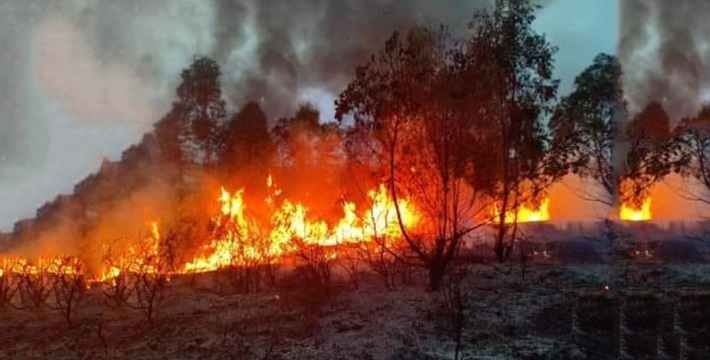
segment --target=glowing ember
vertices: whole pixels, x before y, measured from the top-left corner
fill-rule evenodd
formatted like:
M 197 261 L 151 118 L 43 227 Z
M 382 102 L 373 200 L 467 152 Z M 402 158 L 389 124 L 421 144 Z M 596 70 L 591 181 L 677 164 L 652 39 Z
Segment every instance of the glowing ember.
M 646 197 L 641 204 L 641 206 L 639 207 L 632 204 L 622 203 L 620 210 L 619 216 L 621 220 L 626 221 L 638 222 L 639 221 L 648 221 L 652 219 L 651 204 L 651 197 Z
M 522 223 L 545 222 L 550 220 L 551 218 L 549 211 L 549 198 L 544 198 L 535 209 L 526 204 L 522 204 L 516 211 L 509 211 L 505 213 L 504 220 L 506 224 L 515 223 Z M 494 207 L 493 214 L 495 221 L 500 218 L 500 211 L 498 207 Z

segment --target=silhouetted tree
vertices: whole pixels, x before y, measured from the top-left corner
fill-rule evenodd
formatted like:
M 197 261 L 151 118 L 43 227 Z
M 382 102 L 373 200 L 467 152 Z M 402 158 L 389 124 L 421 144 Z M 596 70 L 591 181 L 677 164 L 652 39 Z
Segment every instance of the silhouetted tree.
M 48 270 L 48 263 L 45 261 L 40 261 L 35 265 L 27 263 L 18 264 L 14 272 L 18 279 L 18 285 L 19 304 L 16 308 L 28 310 L 39 310 L 45 305 L 51 293 L 51 275 Z
M 194 60 L 190 66 L 182 72 L 181 77 L 182 81 L 176 91 L 177 97 L 170 112 L 156 124 L 155 128 L 157 140 L 165 157 L 172 160 L 186 161 L 203 165 L 213 164 L 216 160 L 222 144 L 222 135 L 226 114 L 225 103 L 222 98 L 220 82 L 221 73 L 218 65 L 213 59 L 202 57 Z
M 177 164 L 181 163 L 185 160 L 180 143 L 180 136 L 183 126 L 183 122 L 178 110 L 174 105 L 173 109 L 154 125 L 154 130 L 155 136 L 159 146 L 162 160 Z
M 232 117 L 228 124 L 225 132 L 224 147 L 220 156 L 220 165 L 230 174 L 234 174 L 241 169 L 247 170 L 262 182 L 266 175 L 275 150 L 275 146 L 270 135 L 267 118 L 257 102 L 249 102 L 236 114 Z M 262 176 L 253 171 L 259 171 Z
M 651 187 L 663 179 L 673 168 L 671 157 L 678 143 L 672 140 L 670 118 L 660 103 L 656 102 L 651 102 L 626 125 L 625 139 L 628 144 L 628 150 L 626 154 L 624 166 L 620 181 L 621 201 L 640 208 L 644 199 L 649 194 Z
M 165 300 L 170 281 L 170 275 L 175 269 L 175 265 L 172 260 L 175 249 L 175 243 L 170 241 L 175 239 L 157 239 L 153 237 L 147 237 L 137 244 L 137 249 L 129 269 L 131 296 L 125 304 L 134 309 L 141 311 L 148 322 L 152 324 L 155 320 L 162 304 Z
M 683 119 L 676 132 L 676 142 L 678 146 L 678 152 L 675 157 L 676 161 L 676 165 L 675 170 L 682 175 L 697 180 L 705 189 L 705 191 L 710 190 L 710 106 L 705 105 L 696 116 L 689 118 Z M 693 186 L 691 189 L 685 191 L 683 195 L 692 200 L 710 204 L 710 199 L 707 194 L 692 190 Z
M 319 111 L 311 104 L 307 103 L 301 105 L 293 117 L 280 119 L 274 127 L 273 132 L 279 146 L 279 160 L 283 165 L 297 169 L 304 169 L 310 166 L 316 165 L 329 154 L 320 151 L 319 145 L 321 145 L 323 138 L 329 127 L 319 124 Z
M 581 193 L 585 199 L 598 201 L 611 206 L 618 187 L 617 172 L 614 166 L 614 151 L 619 121 L 625 106 L 621 81 L 622 70 L 621 65 L 616 57 L 606 54 L 600 54 L 595 57 L 593 64 L 584 70 L 575 80 L 575 88 L 571 94 L 561 100 L 550 122 L 556 159 L 561 162 L 560 166 L 567 166 L 573 173 L 592 180 L 600 186 L 606 194 L 602 196 L 593 192 Z
M 496 185 L 492 194 L 499 212 L 495 222 L 497 229 L 494 249 L 499 262 L 505 260 L 510 256 L 516 238 L 517 218 L 511 223 L 505 223 L 505 215 L 515 210 L 523 203 L 539 201 L 546 188 L 565 173 L 549 156 L 549 141 L 542 117 L 552 110 L 552 105 L 558 86 L 558 81 L 552 79 L 554 47 L 550 45 L 544 36 L 535 32 L 532 26 L 537 6 L 526 0 L 498 0 L 493 11 L 478 14 L 471 25 L 473 33 L 467 45 L 466 64 L 479 74 L 478 80 L 489 90 L 484 95 L 480 114 L 494 133 L 495 138 L 489 142 L 498 158 L 490 172 Z
M 0 312 L 10 306 L 13 306 L 13 302 L 18 289 L 18 277 L 14 272 L 18 264 L 16 259 L 8 258 L 0 260 Z
M 85 297 L 87 286 L 84 270 L 84 265 L 78 258 L 72 257 L 61 257 L 55 259 L 51 265 L 52 275 L 51 290 L 53 297 L 53 301 L 50 305 L 51 308 L 61 313 L 67 325 L 71 326 L 73 322 L 72 316 L 77 310 L 77 308 Z

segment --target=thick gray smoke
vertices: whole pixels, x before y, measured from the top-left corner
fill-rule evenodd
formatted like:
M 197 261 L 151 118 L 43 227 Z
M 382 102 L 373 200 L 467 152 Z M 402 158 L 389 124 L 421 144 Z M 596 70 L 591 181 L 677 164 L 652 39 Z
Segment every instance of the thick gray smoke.
M 260 100 L 270 117 L 286 115 L 300 102 L 310 101 L 323 108 L 325 118 L 332 114 L 332 99 L 352 73 L 354 65 L 363 61 L 373 49 L 378 48 L 394 29 L 407 27 L 415 23 L 445 23 L 462 30 L 475 9 L 491 4 L 490 0 L 403 1 L 397 0 L 307 0 L 295 2 L 272 0 L 69 0 L 58 2 L 39 0 L 0 0 L 0 98 L 0 229 L 9 227 L 19 216 L 30 216 L 35 208 L 55 194 L 71 191 L 71 186 L 91 169 L 97 169 L 103 157 L 116 157 L 124 147 L 132 143 L 168 110 L 180 72 L 197 55 L 213 56 L 222 66 L 225 96 L 231 106 L 236 106 L 248 99 Z
M 206 55 L 215 58 L 222 65 L 225 97 L 232 109 L 247 100 L 259 100 L 270 118 L 290 114 L 298 103 L 310 101 L 320 108 L 323 120 L 332 119 L 334 97 L 351 77 L 356 64 L 362 63 L 396 29 L 405 29 L 414 24 L 448 24 L 453 31 L 464 30 L 474 11 L 491 5 L 494 0 L 306 0 L 300 1 L 258 0 L 68 0 L 53 2 L 42 0 L 0 0 L 0 119 L 0 230 L 8 229 L 17 218 L 31 216 L 37 207 L 57 194 L 71 192 L 73 184 L 98 168 L 104 157 L 116 158 L 122 149 L 135 142 L 169 109 L 180 72 L 195 56 Z M 592 59 L 582 59 L 576 51 L 570 62 L 561 56 L 563 70 L 571 73 L 559 75 L 569 79 Z M 551 39 L 564 42 L 566 34 L 577 34 L 552 18 L 543 21 L 555 32 Z M 599 7 L 599 0 L 588 0 L 584 4 L 590 11 Z M 539 0 L 540 5 L 568 3 L 551 0 Z
M 291 110 L 296 103 L 303 100 L 300 96 L 315 97 L 322 95 L 337 93 L 352 74 L 355 64 L 360 63 L 389 36 L 394 29 L 402 29 L 417 23 L 447 23 L 454 29 L 463 29 L 475 10 L 491 1 L 448 0 L 440 3 L 424 0 L 403 1 L 395 0 L 347 0 L 343 1 L 313 0 L 286 2 L 277 0 L 255 1 L 231 0 L 217 0 L 216 58 L 224 67 L 226 77 L 234 87 L 227 89 L 231 101 L 240 102 L 245 98 L 262 100 L 268 113 L 282 114 Z
M 619 46 L 619 54 L 625 73 L 625 91 L 629 100 L 631 113 L 637 112 L 651 100 L 661 101 L 671 116 L 677 118 L 695 113 L 701 104 L 710 100 L 710 74 L 707 70 L 710 66 L 710 24 L 707 20 L 710 15 L 710 2 L 703 0 L 668 1 L 664 0 L 621 0 L 620 4 L 621 8 L 621 36 Z

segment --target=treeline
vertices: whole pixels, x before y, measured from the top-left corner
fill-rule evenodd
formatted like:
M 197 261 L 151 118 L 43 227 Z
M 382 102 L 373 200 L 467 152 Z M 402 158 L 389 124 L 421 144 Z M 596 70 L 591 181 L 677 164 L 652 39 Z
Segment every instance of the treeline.
M 426 225 L 408 230 L 398 215 L 405 247 L 386 251 L 404 263 L 427 268 L 431 288 L 438 288 L 466 237 L 481 226 L 494 226 L 494 252 L 499 262 L 511 258 L 520 235 L 517 221 L 506 221 L 506 215 L 524 204 L 538 204 L 552 185 L 571 172 L 596 182 L 600 187 L 580 196 L 610 205 L 621 202 L 638 204 L 653 186 L 673 171 L 696 179 L 710 188 L 710 171 L 707 166 L 710 143 L 707 109 L 673 130 L 670 119 L 659 103 L 653 102 L 629 120 L 622 85 L 622 67 L 614 56 L 601 54 L 576 78 L 573 92 L 557 101 L 558 80 L 553 77 L 555 47 L 532 27 L 537 7 L 525 0 L 497 1 L 494 9 L 475 14 L 464 37 L 456 37 L 445 27 L 416 27 L 404 32 L 395 32 L 378 52 L 356 69 L 355 76 L 335 102 L 337 122 L 320 122 L 318 110 L 305 104 L 291 117 L 270 121 L 257 101 L 248 103 L 231 115 L 222 96 L 219 65 L 210 58 L 198 58 L 183 72 L 172 108 L 138 144 L 125 151 L 120 162 L 103 164 L 102 169 L 76 186 L 74 196 L 61 197 L 40 209 L 33 224 L 19 222 L 15 229 L 16 238 L 30 238 L 65 221 L 73 223 L 75 234 L 90 234 L 102 215 L 117 202 L 158 179 L 170 189 L 170 207 L 182 221 L 178 232 L 187 244 L 196 241 L 207 224 L 197 218 L 206 213 L 190 199 L 205 186 L 202 175 L 232 188 L 248 187 L 257 198 L 267 176 L 272 173 L 285 180 L 284 190 L 321 205 L 315 210 L 326 213 L 337 206 L 344 193 L 356 194 L 368 184 L 384 182 L 398 209 L 402 198 L 413 201 L 426 218 Z M 497 207 L 496 219 L 490 219 L 490 207 Z

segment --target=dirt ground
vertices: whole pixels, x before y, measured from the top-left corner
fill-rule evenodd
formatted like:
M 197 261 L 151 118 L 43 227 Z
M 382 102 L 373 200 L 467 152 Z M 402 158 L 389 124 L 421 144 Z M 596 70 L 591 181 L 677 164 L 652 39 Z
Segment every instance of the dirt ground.
M 74 325 L 68 326 L 60 314 L 47 308 L 35 311 L 3 310 L 0 314 L 0 359 L 21 359 L 455 359 L 456 314 L 463 314 L 459 359 L 710 359 L 710 266 L 705 264 L 661 264 L 630 261 L 623 264 L 527 264 L 524 276 L 520 264 L 505 265 L 481 264 L 465 266 L 465 276 L 460 284 L 462 302 L 459 308 L 449 306 L 452 291 L 429 292 L 425 290 L 424 273 L 416 273 L 410 284 L 399 284 L 393 289 L 386 289 L 379 278 L 371 274 L 360 275 L 358 286 L 341 280 L 326 290 L 292 279 L 288 286 L 270 287 L 249 295 L 215 290 L 207 273 L 200 278 L 177 278 L 172 281 L 153 323 L 147 322 L 141 312 L 126 307 L 112 308 L 103 304 L 100 289 L 92 289 L 75 314 Z

